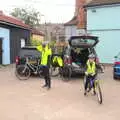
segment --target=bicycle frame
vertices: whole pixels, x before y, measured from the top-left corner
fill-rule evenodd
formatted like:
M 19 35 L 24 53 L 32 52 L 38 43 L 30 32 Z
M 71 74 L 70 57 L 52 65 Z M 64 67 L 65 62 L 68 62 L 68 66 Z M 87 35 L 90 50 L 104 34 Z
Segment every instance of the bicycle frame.
M 33 71 L 35 73 L 37 73 L 39 69 L 39 68 L 40 64 L 39 66 L 39 61 L 37 62 L 37 66 L 34 65 L 29 63 L 28 57 L 27 59 L 26 57 L 26 62 L 25 67 L 26 65 L 25 69 L 27 67 Z

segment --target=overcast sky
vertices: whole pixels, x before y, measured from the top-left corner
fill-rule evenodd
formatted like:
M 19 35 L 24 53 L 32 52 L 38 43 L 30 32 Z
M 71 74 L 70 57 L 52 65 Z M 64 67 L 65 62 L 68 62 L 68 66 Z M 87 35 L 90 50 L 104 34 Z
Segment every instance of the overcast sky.
M 44 16 L 46 17 L 42 16 L 42 21 L 46 20 L 48 22 L 53 22 L 57 23 L 61 22 L 60 23 L 69 21 L 73 16 L 75 7 L 75 0 L 9 0 L 11 1 L 6 0 L 2 0 L 0 4 L 0 9 L 4 11 L 4 12 L 8 14 L 13 8 L 18 7 L 31 7 L 36 8 L 40 13 L 46 15 Z

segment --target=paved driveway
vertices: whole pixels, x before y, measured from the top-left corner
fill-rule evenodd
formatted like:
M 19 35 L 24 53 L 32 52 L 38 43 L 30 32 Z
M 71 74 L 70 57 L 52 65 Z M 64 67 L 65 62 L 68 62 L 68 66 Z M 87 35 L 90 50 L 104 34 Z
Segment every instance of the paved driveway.
M 69 82 L 63 82 L 60 78 L 56 78 L 52 79 L 52 89 L 48 91 L 45 89 L 41 88 L 44 82 L 43 80 L 39 78 L 33 77 L 26 81 L 20 81 L 15 77 L 14 72 L 14 68 L 12 67 L 8 67 L 6 68 L 0 69 L 0 120 L 119 120 L 120 118 L 120 81 L 114 81 L 112 78 L 112 69 L 110 68 L 106 68 L 104 76 L 101 76 L 102 82 L 101 80 L 101 85 L 103 93 L 104 103 L 101 105 L 99 105 L 95 97 L 91 95 L 84 97 L 83 92 L 83 83 L 82 79 L 74 78 Z

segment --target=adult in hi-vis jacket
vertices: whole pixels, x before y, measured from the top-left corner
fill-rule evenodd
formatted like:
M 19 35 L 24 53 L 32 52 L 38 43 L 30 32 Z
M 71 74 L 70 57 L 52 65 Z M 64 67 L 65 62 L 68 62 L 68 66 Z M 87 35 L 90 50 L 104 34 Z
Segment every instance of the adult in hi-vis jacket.
M 40 66 L 41 64 L 41 68 L 43 71 L 43 73 L 45 81 L 45 85 L 42 87 L 47 87 L 49 90 L 51 87 L 51 80 L 49 72 L 50 58 L 51 54 L 52 56 L 52 51 L 48 44 L 42 43 L 42 45 L 37 46 L 37 50 L 40 52 L 41 52 L 41 61 Z

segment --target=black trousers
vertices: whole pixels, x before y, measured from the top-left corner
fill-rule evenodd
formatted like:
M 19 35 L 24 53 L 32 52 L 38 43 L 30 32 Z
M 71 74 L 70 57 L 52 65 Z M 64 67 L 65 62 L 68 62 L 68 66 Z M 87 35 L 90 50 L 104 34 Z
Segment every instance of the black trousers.
M 47 66 L 42 66 L 43 74 L 45 81 L 45 85 L 49 87 L 51 87 L 51 80 L 49 72 L 49 67 Z
M 96 75 L 93 76 L 89 75 L 87 76 L 86 77 L 85 87 L 85 91 L 86 91 L 88 87 L 88 83 L 90 82 L 90 79 L 95 79 Z M 95 85 L 93 83 L 93 88 L 95 88 Z

